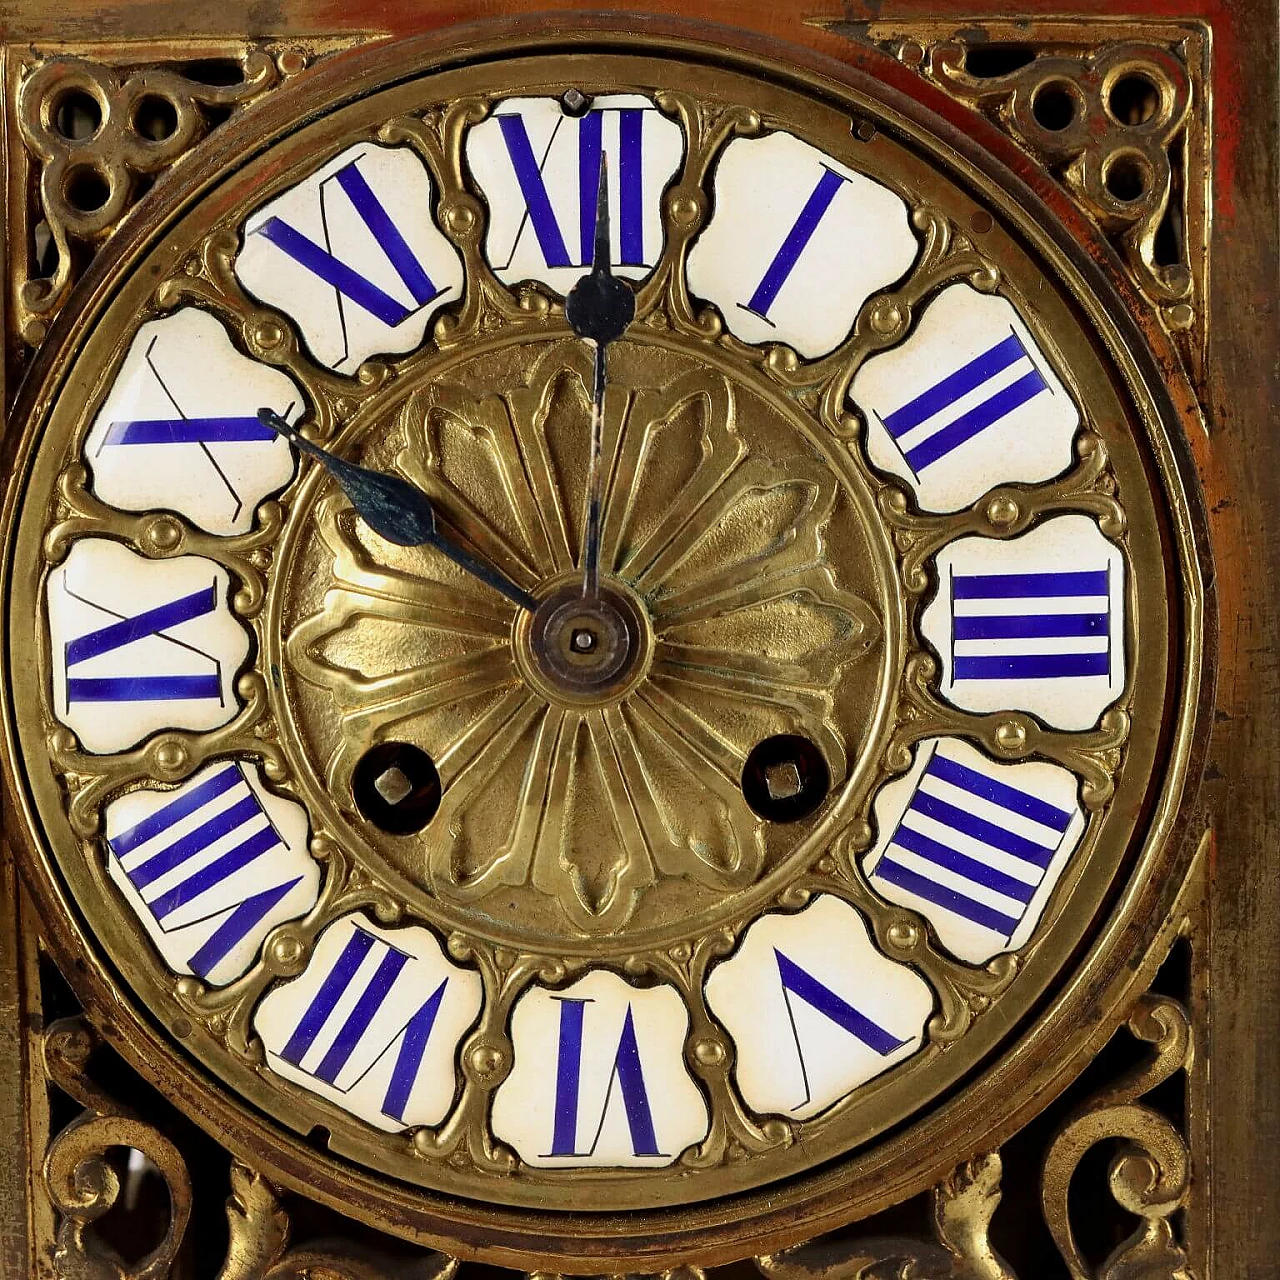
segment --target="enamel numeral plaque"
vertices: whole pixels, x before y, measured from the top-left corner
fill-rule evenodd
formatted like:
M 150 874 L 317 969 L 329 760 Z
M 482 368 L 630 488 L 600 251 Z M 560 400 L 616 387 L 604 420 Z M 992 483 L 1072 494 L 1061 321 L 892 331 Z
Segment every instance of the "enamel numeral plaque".
M 1006 1134 L 1105 1016 L 1087 1002 L 1148 943 L 1189 855 L 1173 836 L 1198 722 L 1202 584 L 1174 411 L 1102 278 L 1046 231 L 1051 216 L 995 162 L 964 169 L 940 120 L 884 107 L 875 78 L 848 70 L 843 81 L 699 45 L 586 35 L 472 43 L 461 62 L 394 48 L 305 89 L 306 76 L 227 126 L 192 195 L 135 229 L 43 365 L 46 388 L 19 444 L 5 537 L 7 748 L 41 900 L 65 904 L 67 945 L 119 981 L 115 1021 L 123 1050 L 231 1148 L 281 1185 L 467 1257 L 611 1273 L 759 1253 L 920 1191 Z

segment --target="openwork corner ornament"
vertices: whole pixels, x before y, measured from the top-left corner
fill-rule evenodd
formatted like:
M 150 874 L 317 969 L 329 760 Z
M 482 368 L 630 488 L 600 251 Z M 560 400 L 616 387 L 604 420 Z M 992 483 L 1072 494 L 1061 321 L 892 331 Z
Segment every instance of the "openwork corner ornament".
M 14 225 L 22 250 L 13 257 L 23 270 L 14 298 L 17 331 L 30 346 L 38 346 L 87 263 L 159 177 L 178 165 L 218 123 L 307 67 L 309 58 L 300 47 L 238 44 L 214 51 L 204 44 L 175 54 L 174 59 L 140 66 L 117 60 L 128 46 L 104 49 L 102 61 L 80 57 L 27 58 L 19 70 L 16 91 L 16 119 L 29 173 L 31 206 L 15 210 Z
M 991 21 L 961 29 L 938 22 L 854 24 L 827 20 L 819 24 L 841 33 L 872 39 L 942 88 L 990 117 L 1053 176 L 1116 246 L 1133 281 L 1179 350 L 1192 384 L 1204 396 L 1209 240 L 1209 125 L 1207 35 L 1201 24 L 1118 20 L 1097 24 L 1040 19 L 1027 22 Z

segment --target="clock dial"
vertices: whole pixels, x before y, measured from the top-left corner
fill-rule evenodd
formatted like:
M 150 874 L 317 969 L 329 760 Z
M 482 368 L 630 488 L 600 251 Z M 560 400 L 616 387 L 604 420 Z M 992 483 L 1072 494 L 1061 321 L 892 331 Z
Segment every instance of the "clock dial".
M 627 1232 L 611 1214 L 645 1208 L 661 1232 L 679 1229 L 687 1206 L 731 1196 L 742 1232 L 844 1168 L 860 1205 L 972 1143 L 944 1096 L 1002 1079 L 992 1124 L 1039 1088 L 1076 956 L 1106 954 L 1107 904 L 1164 856 L 1149 818 L 1182 784 L 1164 743 L 1187 715 L 1170 638 L 1184 561 L 1165 425 L 1116 358 L 1107 314 L 1015 200 L 990 187 L 981 202 L 926 131 L 895 124 L 870 92 L 822 93 L 775 68 L 752 75 L 684 55 L 623 52 L 606 42 L 588 56 L 550 49 L 377 83 L 271 136 L 119 264 L 119 287 L 67 344 L 47 422 L 28 436 L 8 560 L 40 568 L 6 598 L 13 751 L 47 857 L 36 872 L 67 897 L 87 952 L 107 957 L 170 1039 L 153 1068 L 162 1085 L 195 1061 L 224 1115 L 270 1114 L 314 1193 L 387 1209 L 409 1235 L 465 1236 L 481 1203 L 525 1250 L 565 1211 L 606 1242 Z M 592 267 L 627 291 L 617 334 L 566 318 L 565 298 Z M 598 468 L 599 538 L 585 531 Z

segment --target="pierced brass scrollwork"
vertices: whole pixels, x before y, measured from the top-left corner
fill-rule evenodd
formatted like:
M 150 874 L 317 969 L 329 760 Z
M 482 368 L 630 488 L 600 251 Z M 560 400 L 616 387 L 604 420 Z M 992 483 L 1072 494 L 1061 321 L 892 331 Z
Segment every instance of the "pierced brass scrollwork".
M 1200 24 L 1117 17 L 1108 20 L 994 19 L 961 27 L 941 21 L 851 23 L 824 19 L 818 24 L 850 38 L 874 41 L 951 94 L 987 115 L 1048 171 L 1116 246 L 1130 277 L 1174 341 L 1193 385 L 1204 399 L 1209 265 L 1208 39 Z
M 18 120 L 22 138 L 39 162 L 38 201 L 51 241 L 54 260 L 52 275 L 34 273 L 21 283 L 17 298 L 20 332 L 33 346 L 42 341 L 50 319 L 64 303 L 88 253 L 112 235 L 139 196 L 140 186 L 184 158 L 211 127 L 211 110 L 226 111 L 248 103 L 281 81 L 282 67 L 295 74 L 306 62 L 293 50 L 276 59 L 265 49 L 250 46 L 228 63 L 238 63 L 240 78 L 232 83 L 207 83 L 171 67 L 151 66 L 125 73 L 113 66 L 80 59 L 50 59 L 31 69 L 18 90 Z
M 981 107 L 994 109 L 1015 136 L 1049 166 L 1060 172 L 1064 183 L 1106 230 L 1116 236 L 1145 293 L 1158 305 L 1186 304 L 1192 296 L 1193 278 L 1188 262 L 1162 263 L 1156 259 L 1156 234 L 1172 200 L 1176 199 L 1171 149 L 1186 124 L 1192 93 L 1187 65 L 1167 49 L 1135 42 L 1117 42 L 1078 56 L 1045 54 L 1007 75 L 982 78 L 966 72 L 966 47 L 958 42 L 931 46 L 921 69 L 955 93 Z M 1130 105 L 1117 90 L 1123 81 L 1131 82 L 1140 97 Z
M 1175 1074 L 1191 1070 L 1195 1048 L 1188 1010 L 1174 998 L 1149 993 L 1143 996 L 1127 1022 L 1128 1033 L 1152 1047 L 1146 1061 L 1093 1096 L 1067 1120 L 1045 1155 L 1041 1194 L 1045 1216 L 1074 1280 L 1123 1280 L 1136 1275 L 1182 1280 L 1190 1277 L 1187 1255 L 1174 1229 L 1174 1216 L 1185 1206 L 1191 1185 L 1190 1155 L 1185 1138 L 1170 1120 L 1142 1098 Z M 1117 1203 L 1140 1220 L 1137 1229 L 1095 1270 L 1086 1263 L 1073 1230 L 1068 1195 L 1071 1178 L 1088 1149 L 1106 1140 L 1123 1143 L 1109 1165 L 1109 1188 Z
M 182 1154 L 169 1138 L 100 1089 L 88 1071 L 89 1060 L 101 1045 L 100 1037 L 87 1020 L 74 1016 L 49 1025 L 42 1040 L 44 1071 L 49 1080 L 83 1106 L 85 1111 L 53 1138 L 44 1159 L 43 1180 L 51 1204 L 61 1216 L 53 1249 L 53 1265 L 60 1280 L 163 1280 L 177 1256 L 191 1213 L 193 1186 Z M 127 1263 L 98 1236 L 94 1225 L 115 1208 L 121 1190 L 120 1177 L 105 1157 L 110 1150 L 123 1147 L 143 1154 L 162 1177 L 169 1195 L 169 1213 L 162 1239 L 136 1263 Z

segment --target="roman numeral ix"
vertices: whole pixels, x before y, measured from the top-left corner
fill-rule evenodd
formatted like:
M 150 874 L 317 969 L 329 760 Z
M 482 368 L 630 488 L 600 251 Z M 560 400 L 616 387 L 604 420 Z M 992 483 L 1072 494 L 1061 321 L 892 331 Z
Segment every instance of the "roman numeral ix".
M 221 663 L 216 657 L 170 634 L 167 630 L 215 612 L 218 606 L 216 579 L 208 589 L 202 589 L 131 617 L 121 614 L 63 586 L 72 598 L 114 618 L 114 622 L 67 642 L 64 647 L 68 707 L 74 702 L 123 702 L 198 699 L 211 698 L 223 702 Z M 215 668 L 211 673 L 186 675 L 72 676 L 75 667 L 153 636 L 206 660 Z

